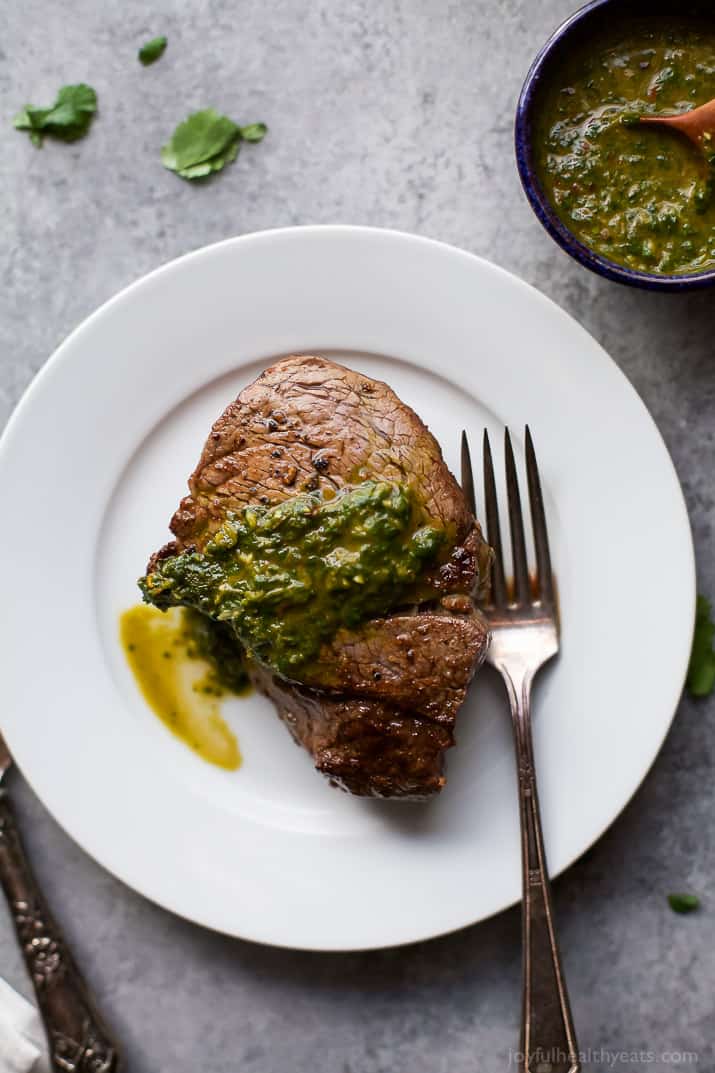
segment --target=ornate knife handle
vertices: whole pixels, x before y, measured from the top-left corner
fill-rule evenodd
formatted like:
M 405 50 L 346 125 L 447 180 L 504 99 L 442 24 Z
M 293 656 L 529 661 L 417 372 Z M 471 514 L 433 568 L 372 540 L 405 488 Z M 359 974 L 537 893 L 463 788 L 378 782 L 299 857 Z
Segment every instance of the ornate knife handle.
M 47 1035 L 52 1073 L 118 1073 L 120 1067 L 118 1049 L 93 1004 L 84 981 L 47 907 L 31 869 L 21 841 L 17 824 L 6 791 L 0 789 L 0 881 L 6 896 L 27 968 L 30 974 Z

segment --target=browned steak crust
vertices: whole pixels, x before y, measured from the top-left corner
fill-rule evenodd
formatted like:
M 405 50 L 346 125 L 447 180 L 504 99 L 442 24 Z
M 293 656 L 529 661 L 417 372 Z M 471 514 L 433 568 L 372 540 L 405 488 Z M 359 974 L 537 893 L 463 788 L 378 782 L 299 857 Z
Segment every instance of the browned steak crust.
M 460 615 L 437 611 L 408 615 L 398 614 L 374 621 L 357 631 L 340 630 L 331 644 L 324 646 L 320 659 L 300 675 L 302 684 L 369 699 L 378 699 L 406 712 L 452 727 L 476 667 L 486 651 L 487 631 L 484 621 L 478 614 Z
M 325 694 L 281 681 L 263 668 L 255 667 L 252 676 L 254 683 L 275 705 L 280 717 L 288 727 L 296 742 L 306 748 L 313 757 L 316 768 L 342 789 L 363 796 L 422 799 L 442 789 L 445 782 L 443 771 L 443 754 L 454 742 L 452 728 L 432 721 L 411 717 L 388 704 L 345 696 Z
M 189 484 L 190 494 L 183 499 L 170 524 L 179 549 L 195 543 L 199 548 L 211 531 L 220 525 L 227 510 L 238 510 L 250 504 L 275 504 L 298 493 L 321 488 L 337 488 L 376 476 L 389 481 L 404 481 L 419 489 L 428 514 L 454 530 L 456 543 L 460 543 L 474 524 L 460 489 L 444 463 L 439 445 L 418 416 L 386 385 L 319 357 L 297 356 L 278 361 L 248 386 L 215 422 Z

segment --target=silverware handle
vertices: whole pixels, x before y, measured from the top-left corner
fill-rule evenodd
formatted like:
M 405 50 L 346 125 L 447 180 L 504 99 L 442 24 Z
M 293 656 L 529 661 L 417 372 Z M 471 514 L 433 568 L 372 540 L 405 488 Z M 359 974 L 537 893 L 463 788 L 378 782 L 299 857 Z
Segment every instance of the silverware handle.
M 550 884 L 545 854 L 538 799 L 532 741 L 530 708 L 531 674 L 527 672 L 516 683 L 506 674 L 513 723 L 517 765 L 522 857 L 523 1002 L 520 1070 L 524 1073 L 576 1073 L 581 1069 L 578 1049 L 556 935 Z
M 7 900 L 26 965 L 31 978 L 47 1034 L 52 1073 L 119 1073 L 119 1056 L 116 1046 L 90 998 L 86 985 L 45 902 L 29 864 L 20 836 L 17 822 L 6 791 L 0 789 L 0 881 Z

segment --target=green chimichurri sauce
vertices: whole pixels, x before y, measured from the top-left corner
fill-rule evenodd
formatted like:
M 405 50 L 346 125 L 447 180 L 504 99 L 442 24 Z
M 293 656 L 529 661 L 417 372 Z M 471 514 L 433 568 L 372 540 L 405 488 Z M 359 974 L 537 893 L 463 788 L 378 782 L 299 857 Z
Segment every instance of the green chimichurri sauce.
M 226 692 L 242 695 L 251 690 L 243 647 L 239 642 L 234 631 L 229 624 L 212 619 L 192 608 L 184 607 L 183 612 L 184 634 L 188 641 L 187 656 L 192 659 L 202 659 L 209 665 L 202 681 L 203 692 L 220 697 Z
M 145 600 L 161 608 L 182 605 L 193 607 L 213 619 L 230 624 L 250 655 L 291 678 L 342 626 L 354 627 L 364 620 L 417 597 L 418 579 L 447 543 L 445 529 L 427 519 L 408 486 L 389 482 L 367 481 L 328 500 L 319 493 L 301 494 L 272 507 L 250 507 L 238 514 L 230 514 L 201 551 L 187 551 L 159 562 L 156 570 L 139 581 Z
M 535 131 L 538 176 L 544 190 L 564 223 L 579 239 L 600 255 L 632 269 L 659 274 L 681 274 L 703 271 L 715 266 L 715 170 L 704 154 L 679 133 L 637 124 L 639 113 L 679 113 L 715 98 L 715 31 L 698 23 L 653 16 L 647 21 L 628 21 L 574 51 L 556 77 L 543 89 Z

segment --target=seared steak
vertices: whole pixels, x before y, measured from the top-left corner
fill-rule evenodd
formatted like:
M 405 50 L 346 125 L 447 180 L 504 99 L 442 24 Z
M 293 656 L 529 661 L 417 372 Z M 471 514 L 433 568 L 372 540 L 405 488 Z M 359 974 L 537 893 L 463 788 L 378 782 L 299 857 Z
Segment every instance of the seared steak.
M 448 553 L 429 569 L 420 589 L 419 604 L 364 623 L 355 629 L 342 628 L 290 682 L 257 663 L 250 671 L 255 685 L 272 700 L 296 740 L 313 755 L 317 768 L 351 793 L 385 797 L 424 797 L 443 787 L 443 751 L 452 745 L 455 719 L 472 676 L 486 653 L 489 633 L 473 602 L 487 575 L 489 552 L 459 487 L 443 461 L 439 445 L 416 414 L 384 384 L 318 357 L 298 356 L 278 361 L 240 394 L 214 425 L 184 497 L 170 524 L 176 539 L 151 557 L 148 571 L 163 559 L 193 548 L 199 552 L 231 513 L 256 504 L 271 506 L 305 491 L 329 490 L 328 495 L 368 480 L 400 482 L 415 490 L 429 517 L 436 519 L 449 537 Z
M 397 614 L 374 620 L 356 631 L 341 630 L 332 642 L 324 646 L 319 659 L 301 673 L 301 684 L 381 700 L 409 713 L 415 713 L 451 728 L 465 696 L 465 692 L 474 671 L 474 652 L 485 650 L 486 631 L 483 619 L 473 613 L 470 606 L 468 613 L 455 614 L 443 609 L 426 611 L 419 614 Z
M 420 799 L 440 790 L 444 786 L 443 752 L 454 743 L 452 728 L 427 719 L 410 716 L 388 703 L 352 695 L 324 693 L 287 683 L 262 668 L 256 668 L 252 676 L 254 683 L 275 705 L 279 715 L 299 745 L 303 745 L 313 756 L 317 770 L 328 776 L 334 784 L 352 793 L 363 796 Z

